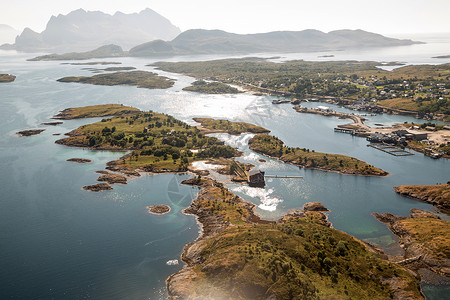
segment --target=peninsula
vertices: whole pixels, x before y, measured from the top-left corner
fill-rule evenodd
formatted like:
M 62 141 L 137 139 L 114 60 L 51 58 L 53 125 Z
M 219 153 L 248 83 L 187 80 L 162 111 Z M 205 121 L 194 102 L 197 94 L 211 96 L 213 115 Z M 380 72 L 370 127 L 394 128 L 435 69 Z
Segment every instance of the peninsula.
M 172 87 L 174 83 L 174 80 L 164 77 L 152 72 L 142 71 L 132 71 L 128 72 L 118 72 L 106 74 L 101 74 L 95 75 L 91 77 L 85 77 L 81 76 L 77 77 L 66 77 L 56 80 L 59 82 L 69 83 L 73 82 L 78 83 L 82 83 L 98 85 L 105 85 L 110 86 L 119 85 L 136 86 L 140 88 L 157 89 L 166 89 Z
M 421 201 L 429 203 L 445 211 L 450 212 L 450 182 L 446 184 L 436 185 L 402 185 L 394 187 L 394 191 L 404 196 Z
M 377 254 L 369 251 L 363 243 L 353 237 L 332 228 L 322 212 L 308 210 L 307 206 L 301 211 L 295 211 L 276 221 L 261 220 L 253 211 L 254 205 L 245 201 L 230 192 L 219 183 L 208 179 L 204 179 L 198 183 L 204 187 L 184 213 L 196 215 L 202 227 L 201 236 L 195 241 L 184 248 L 182 259 L 188 266 L 167 279 L 169 299 L 185 299 L 189 298 L 210 299 L 222 298 L 243 299 L 292 299 L 295 295 L 305 299 L 346 298 L 365 299 L 370 298 L 423 299 L 417 280 L 402 267 L 384 260 Z
M 435 276 L 426 276 L 421 279 L 427 282 L 435 283 L 436 275 L 443 276 L 446 280 L 450 280 L 450 222 L 442 220 L 437 216 L 429 212 L 418 209 L 412 209 L 410 212 L 410 217 L 402 217 L 387 213 L 382 214 L 374 213 L 374 216 L 380 221 L 387 224 L 389 229 L 399 238 L 399 242 L 401 246 L 405 251 L 402 263 L 406 267 L 416 272 L 420 273 L 421 269 L 427 269 L 435 273 Z
M 344 174 L 348 174 L 370 176 L 385 176 L 390 173 L 375 167 L 355 158 L 338 154 L 332 154 L 316 152 L 312 150 L 304 148 L 296 148 L 285 146 L 283 142 L 276 137 L 266 134 L 258 134 L 249 140 L 249 148 L 254 151 L 282 161 L 288 163 L 302 167 L 307 168 L 338 172 Z

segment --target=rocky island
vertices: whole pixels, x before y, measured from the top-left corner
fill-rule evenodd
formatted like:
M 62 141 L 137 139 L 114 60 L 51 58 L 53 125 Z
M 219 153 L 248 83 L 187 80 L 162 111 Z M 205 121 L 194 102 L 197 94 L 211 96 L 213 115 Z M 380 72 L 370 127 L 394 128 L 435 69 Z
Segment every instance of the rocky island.
M 44 129 L 33 129 L 29 130 L 26 130 L 17 132 L 16 134 L 20 135 L 21 136 L 28 136 L 37 135 L 43 132 L 44 131 L 46 130 Z
M 118 72 L 105 74 L 101 74 L 95 75 L 91 77 L 85 77 L 81 76 L 77 77 L 67 77 L 61 78 L 57 80 L 58 82 L 71 83 L 82 83 L 98 85 L 103 85 L 112 86 L 117 85 L 136 86 L 140 88 L 157 89 L 164 89 L 172 87 L 174 83 L 174 80 L 161 76 L 157 75 L 156 73 L 144 71 L 132 71 L 128 72 Z
M 154 214 L 160 215 L 165 214 L 171 211 L 171 210 L 170 206 L 164 205 L 155 205 L 151 206 L 149 206 L 145 207 L 147 208 L 149 213 Z
M 15 80 L 16 76 L 8 74 L 0 74 L 0 83 L 3 82 L 13 82 Z
M 70 162 L 83 163 L 90 163 L 93 161 L 89 159 L 79 158 L 71 158 L 66 160 Z
M 244 299 L 292 299 L 294 295 L 306 299 L 333 298 L 350 298 L 365 299 L 370 298 L 423 299 L 417 280 L 402 267 L 384 260 L 377 254 L 372 252 L 360 241 L 340 231 L 331 228 L 322 212 L 305 210 L 290 213 L 277 221 L 263 221 L 253 212 L 254 206 L 230 192 L 219 183 L 206 179 L 200 183 L 204 187 L 190 206 L 184 212 L 195 215 L 202 227 L 201 236 L 195 241 L 184 248 L 182 259 L 188 266 L 167 279 L 169 299 L 212 299 L 221 298 Z

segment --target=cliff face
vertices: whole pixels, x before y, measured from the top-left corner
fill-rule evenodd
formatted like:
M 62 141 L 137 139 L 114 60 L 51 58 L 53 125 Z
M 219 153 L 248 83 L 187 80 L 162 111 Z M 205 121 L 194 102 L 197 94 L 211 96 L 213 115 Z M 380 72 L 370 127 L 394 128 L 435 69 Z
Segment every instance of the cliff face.
M 181 31 L 167 19 L 150 9 L 143 10 L 139 13 L 129 14 L 118 12 L 112 16 L 99 11 L 86 11 L 79 9 L 65 15 L 52 16 L 47 24 L 46 29 L 41 33 L 34 32 L 30 29 L 25 29 L 21 35 L 16 38 L 15 46 L 16 50 L 23 51 L 52 51 L 62 53 L 62 52 L 85 51 L 108 44 L 115 44 L 127 49 L 139 44 L 157 39 L 170 40 L 176 37 Z

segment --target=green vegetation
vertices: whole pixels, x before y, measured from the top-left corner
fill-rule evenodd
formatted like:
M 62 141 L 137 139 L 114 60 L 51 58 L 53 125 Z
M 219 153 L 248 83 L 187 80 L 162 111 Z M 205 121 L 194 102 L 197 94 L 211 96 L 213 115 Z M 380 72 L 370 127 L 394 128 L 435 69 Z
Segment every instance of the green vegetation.
M 322 153 L 303 148 L 294 148 L 285 146 L 281 140 L 273 136 L 266 134 L 258 134 L 248 141 L 250 149 L 256 152 L 280 159 L 282 161 L 307 168 L 313 168 L 331 171 L 336 171 L 345 174 L 366 175 L 383 176 L 388 175 L 388 173 L 357 159 L 343 155 Z
M 232 84 L 241 85 L 256 91 L 300 97 L 309 96 L 334 96 L 337 103 L 347 103 L 352 101 L 374 105 L 390 109 L 407 110 L 423 115 L 428 114 L 441 114 L 443 119 L 450 120 L 450 94 L 450 64 L 405 66 L 389 72 L 376 67 L 382 64 L 377 62 L 341 61 L 318 62 L 298 61 L 292 61 L 281 63 L 276 63 L 256 58 L 247 58 L 243 59 L 231 59 L 202 62 L 180 62 L 176 63 L 160 62 L 155 65 L 166 71 L 186 74 L 200 78 L 206 78 Z
M 189 268 L 183 274 L 182 291 L 192 297 L 215 299 L 366 299 L 386 299 L 400 296 L 397 293 L 417 299 L 421 298 L 418 283 L 415 278 L 400 266 L 380 259 L 377 254 L 368 251 L 364 244 L 343 232 L 327 227 L 320 221 L 322 214 L 317 212 L 307 212 L 303 217 L 288 216 L 276 222 L 252 221 L 252 213 L 250 208 L 221 185 L 212 183 L 201 191 L 198 197 L 187 211 L 194 208 L 207 233 L 218 227 L 211 219 L 225 226 L 220 232 L 201 239 L 193 244 L 189 253 L 196 251 L 195 260 L 191 260 L 188 253 Z M 169 292 L 177 289 L 172 282 L 169 278 Z
M 62 82 L 71 82 L 84 83 L 98 85 L 105 85 L 109 86 L 118 85 L 127 85 L 136 86 L 141 88 L 156 89 L 164 89 L 169 88 L 173 86 L 174 82 L 173 80 L 166 77 L 160 76 L 155 73 L 143 71 L 132 71 L 128 72 L 119 72 L 107 74 L 103 74 L 95 75 L 91 77 L 66 77 L 56 80 Z
M 183 88 L 183 90 L 208 94 L 236 94 L 241 92 L 237 89 L 226 84 L 219 82 L 208 82 L 208 83 L 202 80 L 198 80 L 198 81 L 193 82 L 191 86 Z
M 16 76 L 8 74 L 0 74 L 0 83 L 3 82 L 13 82 L 15 80 Z
M 70 113 L 72 118 L 89 117 L 95 117 L 116 114 L 117 116 L 91 124 L 82 126 L 69 133 L 69 137 L 57 141 L 57 143 L 69 146 L 86 147 L 97 150 L 134 150 L 129 154 L 114 163 L 115 167 L 134 170 L 140 168 L 149 171 L 185 171 L 190 162 L 197 159 L 238 156 L 239 152 L 231 147 L 223 145 L 217 138 L 204 136 L 197 128 L 191 126 L 168 115 L 152 112 L 143 112 L 129 107 L 117 105 L 99 105 L 79 108 L 73 108 L 66 110 Z M 196 150 L 199 152 L 194 154 L 191 150 Z
M 266 133 L 270 132 L 270 131 L 262 127 L 254 125 L 249 123 L 243 122 L 233 122 L 226 120 L 217 120 L 210 118 L 194 118 L 193 120 L 201 124 L 202 127 L 208 131 L 222 131 L 226 132 L 230 134 L 253 133 Z
M 62 111 L 53 118 L 58 119 L 64 119 L 68 120 L 72 119 L 89 118 L 96 117 L 115 116 L 126 115 L 140 112 L 140 110 L 136 108 L 131 107 L 120 104 L 107 104 L 103 105 L 98 105 L 81 107 L 73 108 L 69 108 Z
M 85 52 L 74 52 L 62 54 L 51 54 L 40 56 L 30 59 L 27 61 L 43 61 L 66 60 L 80 60 L 96 58 L 119 57 L 126 56 L 127 52 L 124 52 L 120 46 L 115 45 L 111 44 L 112 45 L 107 45 L 103 46 L 91 51 Z

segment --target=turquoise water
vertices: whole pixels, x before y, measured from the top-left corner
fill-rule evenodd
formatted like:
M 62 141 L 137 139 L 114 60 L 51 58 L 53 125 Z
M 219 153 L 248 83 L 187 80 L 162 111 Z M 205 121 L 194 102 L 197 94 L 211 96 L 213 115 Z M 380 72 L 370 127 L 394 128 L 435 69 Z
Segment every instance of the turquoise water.
M 31 55 L 0 53 L 0 71 L 18 75 L 16 82 L 0 85 L 0 242 L 0 264 L 0 298 L 35 299 L 77 299 L 90 298 L 113 299 L 165 299 L 165 278 L 182 267 L 182 263 L 171 267 L 165 263 L 169 260 L 178 259 L 185 244 L 194 240 L 199 232 L 193 217 L 181 214 L 195 196 L 198 189 L 178 184 L 189 175 L 170 174 L 146 176 L 132 180 L 126 185 L 115 185 L 113 191 L 94 193 L 81 190 L 82 186 L 95 183 L 97 176 L 95 171 L 104 169 L 106 162 L 117 158 L 123 153 L 101 152 L 70 148 L 54 144 L 59 137 L 52 135 L 66 132 L 94 120 L 73 120 L 56 127 L 39 125 L 64 108 L 105 103 L 121 103 L 142 109 L 168 113 L 193 125 L 192 117 L 205 116 L 250 122 L 266 127 L 290 146 L 306 147 L 318 151 L 344 154 L 356 157 L 392 173 L 384 178 L 353 176 L 327 172 L 299 169 L 253 153 L 246 145 L 250 135 L 235 136 L 217 135 L 246 153 L 242 159 L 257 165 L 269 174 L 301 174 L 305 179 L 270 179 L 265 189 L 251 189 L 227 182 L 230 189 L 258 206 L 258 211 L 263 217 L 273 219 L 310 201 L 319 201 L 331 210 L 330 219 L 336 228 L 391 249 L 396 241 L 388 230 L 371 216 L 371 212 L 389 212 L 406 216 L 412 207 L 433 210 L 430 205 L 399 196 L 391 188 L 400 184 L 433 184 L 450 181 L 450 163 L 446 160 L 433 160 L 420 154 L 408 157 L 395 157 L 369 147 L 364 139 L 334 132 L 333 127 L 349 121 L 297 113 L 288 105 L 272 105 L 273 97 L 259 97 L 247 94 L 233 95 L 201 95 L 180 90 L 195 79 L 179 75 L 157 72 L 178 80 L 173 88 L 166 90 L 150 90 L 131 87 L 110 87 L 57 83 L 56 78 L 72 75 L 91 75 L 80 66 L 62 65 L 57 62 L 25 62 Z M 160 216 L 148 214 L 145 207 L 154 204 L 168 204 L 173 208 L 169 214 Z M 153 70 L 145 65 L 153 61 L 148 59 L 121 58 L 123 65 L 145 70 Z M 408 117 L 381 115 L 367 121 L 386 124 L 414 120 Z M 20 138 L 14 132 L 34 128 L 47 128 L 41 135 Z M 92 159 L 91 165 L 65 162 L 74 156 Z M 426 289 L 430 299 L 440 288 Z M 198 59 L 192 56 L 173 60 Z M 267 162 L 258 162 L 263 157 Z

